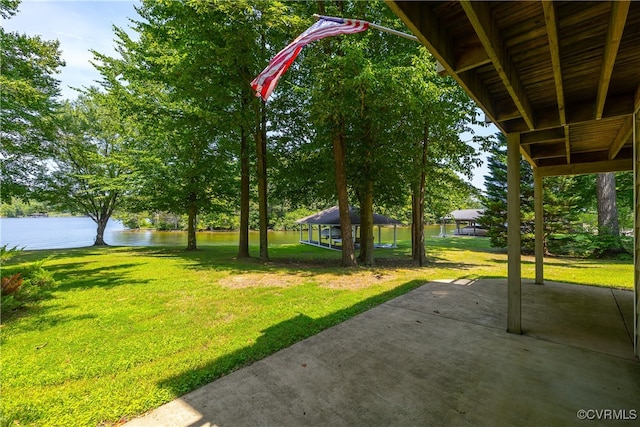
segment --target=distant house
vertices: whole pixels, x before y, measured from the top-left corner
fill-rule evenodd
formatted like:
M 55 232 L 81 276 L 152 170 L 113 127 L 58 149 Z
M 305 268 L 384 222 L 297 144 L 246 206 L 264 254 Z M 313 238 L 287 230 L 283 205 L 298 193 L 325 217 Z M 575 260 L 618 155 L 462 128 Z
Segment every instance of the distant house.
M 342 244 L 340 222 L 339 207 L 335 206 L 296 221 L 297 224 L 301 224 L 300 233 L 300 243 L 336 250 L 341 250 Z M 374 226 L 378 226 L 378 238 L 375 247 L 396 247 L 396 227 L 403 224 L 400 221 L 374 213 L 373 218 Z M 352 228 L 352 234 L 356 247 L 359 243 L 360 214 L 358 209 L 351 208 L 349 209 Z M 383 244 L 381 241 L 381 226 L 393 226 L 393 244 Z
M 484 209 L 464 209 L 462 210 L 454 210 L 447 216 L 454 219 L 456 226 L 454 234 L 459 235 L 487 236 L 487 230 L 483 228 L 478 224 L 478 219 L 484 214 Z

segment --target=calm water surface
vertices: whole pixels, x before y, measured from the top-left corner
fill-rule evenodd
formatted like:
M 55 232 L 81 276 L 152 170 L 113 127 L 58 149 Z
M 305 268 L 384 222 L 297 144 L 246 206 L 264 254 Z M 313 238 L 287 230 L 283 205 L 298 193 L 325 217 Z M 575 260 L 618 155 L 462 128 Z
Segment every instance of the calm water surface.
M 92 246 L 96 233 L 96 225 L 89 217 L 47 217 L 45 218 L 0 218 L 0 245 L 16 246 L 26 249 L 53 249 Z M 107 226 L 104 237 L 106 244 L 117 246 L 187 246 L 186 232 L 174 232 L 143 230 L 130 230 L 125 228 L 120 221 L 110 220 Z M 197 232 L 197 246 L 232 245 L 237 245 L 238 239 L 238 232 Z M 269 244 L 293 244 L 298 242 L 300 236 L 299 231 L 269 231 Z M 393 228 L 382 228 L 382 243 L 393 242 Z M 397 235 L 398 241 L 410 240 L 410 228 L 398 228 Z M 440 232 L 440 226 L 427 226 L 425 230 L 427 236 L 437 236 Z M 259 245 L 259 232 L 250 232 L 250 244 Z M 374 233 L 377 240 L 377 228 Z M 450 225 L 447 231 L 453 230 Z

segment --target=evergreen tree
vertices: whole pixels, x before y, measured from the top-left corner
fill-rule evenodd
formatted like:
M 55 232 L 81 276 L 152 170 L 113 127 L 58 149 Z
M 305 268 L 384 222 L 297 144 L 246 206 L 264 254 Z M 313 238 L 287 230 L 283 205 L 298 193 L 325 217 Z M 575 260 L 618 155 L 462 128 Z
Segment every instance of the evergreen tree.
M 507 247 L 507 186 L 506 139 L 503 134 L 498 134 L 496 143 L 490 150 L 488 159 L 489 175 L 485 177 L 485 183 L 486 191 L 484 199 L 485 210 L 478 222 L 488 229 L 491 246 L 503 248 Z M 543 181 L 543 206 L 544 218 L 543 222 L 544 250 L 548 254 L 548 237 L 554 234 L 570 233 L 579 214 L 578 206 L 581 199 L 575 190 L 576 186 L 575 177 L 560 176 L 562 177 L 546 177 Z M 534 190 L 533 169 L 521 156 L 520 161 L 521 179 L 520 204 L 522 239 L 522 249 L 526 252 L 533 252 L 535 235 Z

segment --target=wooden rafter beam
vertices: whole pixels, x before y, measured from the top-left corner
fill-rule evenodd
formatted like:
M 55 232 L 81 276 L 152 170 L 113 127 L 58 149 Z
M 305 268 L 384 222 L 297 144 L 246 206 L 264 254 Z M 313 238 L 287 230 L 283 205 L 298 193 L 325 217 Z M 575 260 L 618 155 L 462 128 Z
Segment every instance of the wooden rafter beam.
M 564 126 L 565 141 L 565 145 L 566 157 L 567 164 L 571 164 L 571 152 L 570 135 L 570 131 L 569 126 Z
M 607 161 L 601 161 L 589 163 L 579 163 L 563 165 L 547 166 L 539 166 L 538 170 L 541 176 L 550 176 L 571 175 L 593 173 L 599 173 L 625 171 L 633 169 L 633 160 L 629 158 L 630 159 L 619 159 Z
M 554 2 L 545 0 L 542 3 L 544 12 L 547 31 L 553 71 L 556 89 L 556 93 L 560 123 L 563 126 L 567 124 L 565 108 L 564 91 L 560 58 L 559 31 Z
M 614 96 L 610 95 L 605 107 L 601 120 L 614 120 L 634 113 L 634 93 L 629 92 Z M 588 101 L 584 101 L 567 105 L 567 125 L 573 125 L 583 123 L 587 123 L 593 120 L 593 107 L 595 99 Z M 537 129 L 547 129 L 561 126 L 555 111 L 546 112 L 538 109 L 537 120 Z M 504 121 L 498 125 L 506 132 L 528 132 L 529 129 L 522 119 L 518 118 L 508 121 Z
M 541 145 L 533 146 L 531 149 L 531 156 L 534 160 L 550 158 L 566 157 L 566 150 L 564 141 L 558 143 L 553 143 Z
M 441 23 L 427 2 L 385 0 L 388 7 L 406 24 L 409 29 L 430 52 L 441 65 L 443 69 L 440 73 L 452 76 L 492 121 L 495 121 L 495 110 L 491 97 L 471 67 L 465 71 L 456 71 L 455 49 L 447 33 L 446 24 Z
M 555 128 L 535 131 L 527 132 L 521 134 L 521 144 L 526 145 L 549 142 L 564 142 L 565 134 L 561 127 Z
M 596 111 L 595 116 L 596 120 L 602 119 L 605 103 L 607 99 L 608 90 L 620 43 L 624 29 L 629 8 L 630 2 L 629 0 L 624 1 L 616 1 L 611 3 L 611 13 L 610 13 L 608 30 L 605 42 L 605 51 L 599 79 L 596 101 Z
M 476 36 L 457 40 L 455 48 L 454 61 L 454 68 L 457 74 L 458 73 L 470 70 L 487 64 L 491 62 L 484 48 Z
M 625 144 L 630 138 L 633 130 L 633 117 L 629 116 L 624 122 L 622 126 L 618 132 L 614 141 L 610 147 L 608 155 L 609 160 L 613 160 L 617 156 L 619 152 Z
M 502 45 L 500 36 L 491 17 L 490 8 L 489 4 L 485 2 L 475 2 L 466 0 L 460 2 L 461 5 L 493 64 L 502 81 L 517 107 L 529 129 L 532 130 L 535 128 L 532 108 L 521 83 L 514 66 L 509 56 Z
M 536 167 L 537 165 L 536 161 L 532 158 L 530 151 L 530 147 L 528 146 L 521 145 L 520 148 L 520 152 L 521 154 L 525 159 L 532 167 Z

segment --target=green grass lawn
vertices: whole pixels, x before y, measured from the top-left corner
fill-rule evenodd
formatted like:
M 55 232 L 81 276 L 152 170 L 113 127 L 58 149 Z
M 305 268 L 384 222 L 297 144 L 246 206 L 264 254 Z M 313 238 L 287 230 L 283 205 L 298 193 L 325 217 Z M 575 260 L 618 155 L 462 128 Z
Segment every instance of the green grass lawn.
M 270 247 L 272 262 L 264 264 L 256 260 L 237 261 L 235 247 L 209 247 L 191 253 L 178 248 L 140 248 L 118 247 L 26 252 L 7 263 L 11 265 L 52 257 L 44 264 L 59 283 L 49 297 L 16 314 L 4 313 L 1 340 L 2 425 L 37 425 L 80 426 L 111 425 L 145 412 L 228 373 L 434 279 L 506 277 L 506 254 L 490 249 L 487 239 L 470 238 L 428 239 L 429 267 L 417 268 L 411 265 L 407 241 L 398 249 L 377 251 L 377 268 L 339 269 L 340 253 L 302 245 L 282 245 Z M 554 258 L 545 260 L 545 279 L 578 284 L 632 288 L 633 270 L 632 261 L 598 261 Z M 533 257 L 523 257 L 523 278 L 534 278 Z

